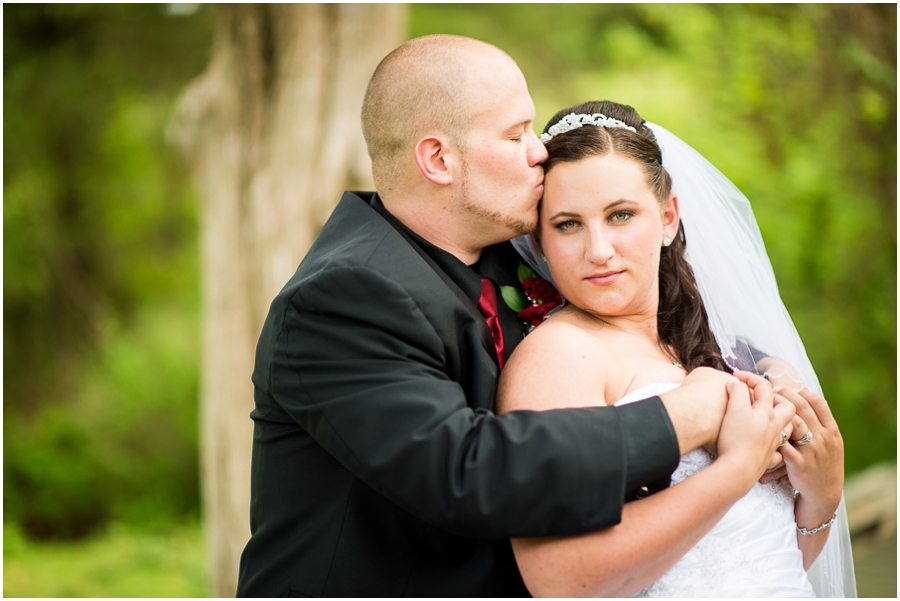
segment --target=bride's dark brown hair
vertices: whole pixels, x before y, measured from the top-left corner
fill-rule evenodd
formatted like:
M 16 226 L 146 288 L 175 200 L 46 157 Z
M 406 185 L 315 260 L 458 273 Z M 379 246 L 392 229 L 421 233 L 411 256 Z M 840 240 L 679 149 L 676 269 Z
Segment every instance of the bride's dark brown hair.
M 662 154 L 656 139 L 641 117 L 632 107 L 608 101 L 592 101 L 559 111 L 544 128 L 544 133 L 566 115 L 572 113 L 589 115 L 599 113 L 635 128 L 636 133 L 624 128 L 583 126 L 555 136 L 546 143 L 548 158 L 544 164 L 545 172 L 560 163 L 576 162 L 592 156 L 603 156 L 614 153 L 631 159 L 638 163 L 647 178 L 648 185 L 661 204 L 668 199 L 672 186 L 671 177 L 662 165 Z M 661 248 L 659 271 L 658 334 L 661 342 L 672 348 L 678 361 L 689 371 L 701 365 L 728 372 L 732 371 L 724 362 L 714 336 L 709 326 L 707 314 L 690 265 L 684 257 L 686 242 L 683 229 L 680 223 L 678 231 L 670 246 Z

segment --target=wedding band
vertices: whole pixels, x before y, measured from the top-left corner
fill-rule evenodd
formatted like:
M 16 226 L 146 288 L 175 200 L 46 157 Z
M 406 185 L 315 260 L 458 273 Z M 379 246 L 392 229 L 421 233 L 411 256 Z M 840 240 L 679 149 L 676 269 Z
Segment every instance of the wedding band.
M 782 446 L 788 443 L 788 438 L 784 431 L 781 431 L 782 441 L 780 445 L 778 446 Z
M 808 430 L 806 434 L 800 439 L 795 442 L 797 446 L 803 446 L 807 444 L 813 440 L 813 435 L 811 431 L 812 430 Z

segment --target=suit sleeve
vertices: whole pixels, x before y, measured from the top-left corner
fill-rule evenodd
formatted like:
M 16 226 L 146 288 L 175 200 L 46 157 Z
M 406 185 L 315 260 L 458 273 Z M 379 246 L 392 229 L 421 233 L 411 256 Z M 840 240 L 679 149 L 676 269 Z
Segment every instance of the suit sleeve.
M 677 440 L 659 399 L 618 408 L 568 409 L 542 412 L 516 411 L 501 416 L 468 407 L 462 388 L 443 373 L 445 346 L 412 297 L 378 272 L 364 267 L 338 267 L 322 273 L 304 283 L 285 306 L 273 333 L 267 388 L 274 400 L 338 461 L 368 485 L 403 508 L 435 526 L 463 536 L 491 538 L 574 534 L 619 523 L 623 499 L 631 486 L 668 476 L 677 463 Z M 646 449 L 656 445 L 651 461 Z

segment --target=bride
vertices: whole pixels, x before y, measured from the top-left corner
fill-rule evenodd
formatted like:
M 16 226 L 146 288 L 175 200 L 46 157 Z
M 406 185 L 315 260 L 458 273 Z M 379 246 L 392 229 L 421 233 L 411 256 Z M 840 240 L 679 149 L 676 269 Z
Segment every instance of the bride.
M 714 460 L 716 449 L 696 449 L 683 457 L 667 491 L 627 504 L 619 526 L 579 536 L 512 540 L 513 549 L 526 585 L 534 596 L 855 596 L 855 588 L 842 500 L 843 448 L 839 433 L 802 346 L 783 305 L 749 203 L 719 172 L 671 133 L 643 121 L 631 107 L 608 102 L 590 102 L 557 113 L 541 138 L 549 150 L 539 225 L 534 235 L 513 241 L 535 270 L 553 283 L 567 302 L 520 344 L 502 373 L 497 411 L 540 410 L 595 404 L 598 391 L 607 405 L 632 402 L 676 388 L 690 370 L 703 367 L 727 371 L 761 369 L 775 388 L 777 402 L 792 403 L 798 408 L 792 431 L 782 432 L 782 464 L 764 474 Z M 722 516 L 723 479 L 742 478 L 744 495 Z M 762 394 L 769 384 L 758 375 L 737 371 L 734 375 Z M 733 443 L 742 425 L 733 421 L 720 431 L 719 448 Z

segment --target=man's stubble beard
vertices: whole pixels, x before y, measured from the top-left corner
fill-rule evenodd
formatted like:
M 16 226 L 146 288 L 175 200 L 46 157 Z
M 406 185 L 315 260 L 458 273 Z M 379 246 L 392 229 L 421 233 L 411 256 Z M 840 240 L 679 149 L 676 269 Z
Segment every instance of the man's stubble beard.
M 467 159 L 463 158 L 462 162 L 463 180 L 460 189 L 460 203 L 465 209 L 479 218 L 502 226 L 506 231 L 504 241 L 532 232 L 537 225 L 537 218 L 533 221 L 527 221 L 497 212 L 472 202 L 469 193 L 469 172 Z

